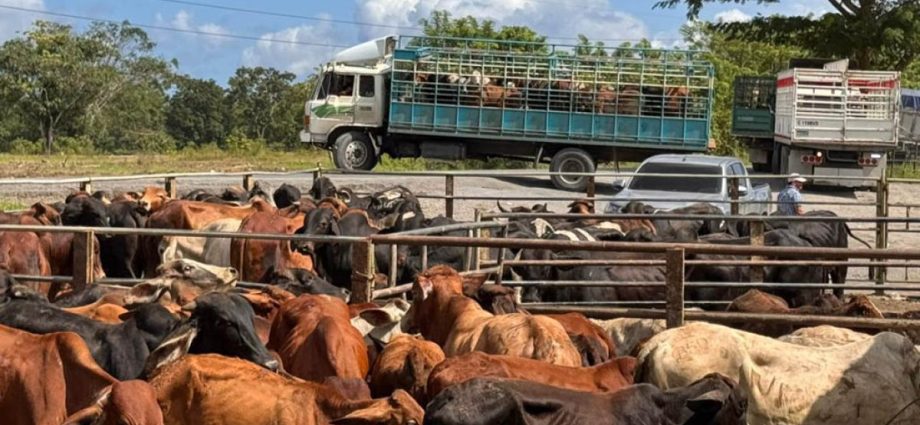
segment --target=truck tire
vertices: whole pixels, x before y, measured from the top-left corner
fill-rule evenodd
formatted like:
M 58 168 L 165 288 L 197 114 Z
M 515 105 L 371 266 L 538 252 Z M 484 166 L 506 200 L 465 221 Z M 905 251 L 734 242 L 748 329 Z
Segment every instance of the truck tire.
M 576 148 L 566 148 L 556 153 L 551 160 L 550 171 L 555 172 L 592 173 L 596 170 L 594 159 L 586 151 Z M 587 188 L 588 180 L 588 176 L 570 176 L 562 174 L 551 176 L 551 180 L 556 188 L 575 191 L 583 191 Z
M 375 148 L 369 136 L 364 133 L 355 131 L 351 131 L 342 134 L 336 138 L 333 151 L 333 156 L 335 164 L 338 169 L 349 170 L 360 170 L 367 171 L 372 169 L 376 166 L 378 159 Z

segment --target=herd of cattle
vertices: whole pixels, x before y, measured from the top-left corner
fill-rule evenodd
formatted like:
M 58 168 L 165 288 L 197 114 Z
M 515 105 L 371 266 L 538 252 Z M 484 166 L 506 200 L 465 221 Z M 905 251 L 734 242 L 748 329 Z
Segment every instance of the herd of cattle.
M 365 236 L 453 224 L 445 217 L 427 218 L 414 194 L 400 186 L 364 196 L 320 177 L 306 195 L 287 183 L 273 192 L 263 183 L 248 191 L 232 188 L 218 195 L 197 190 L 172 200 L 164 189 L 150 187 L 139 193 L 75 193 L 59 204 L 38 203 L 23 212 L 0 213 L 0 223 L 197 230 L 312 235 L 311 242 L 97 234 L 96 276 L 142 278 L 132 288 L 96 284 L 77 290 L 65 284 L 13 279 L 13 275 L 69 275 L 76 246 L 68 233 L 7 231 L 0 233 L 0 422 L 7 424 L 553 424 L 914 424 L 920 422 L 920 353 L 909 336 L 884 331 L 871 335 L 833 327 L 743 326 L 733 328 L 698 322 L 668 330 L 660 320 L 635 319 L 591 320 L 580 314 L 542 315 L 528 313 L 518 301 L 650 301 L 664 298 L 661 287 L 528 286 L 524 294 L 490 281 L 488 272 L 460 273 L 466 249 L 431 246 L 424 262 L 417 248 L 399 247 L 394 259 L 385 245 L 375 251 L 377 270 L 386 273 L 394 260 L 399 282 L 413 282 L 409 297 L 349 304 L 353 247 L 334 236 Z M 746 225 L 719 220 L 659 220 L 648 206 L 632 203 L 623 212 L 650 214 L 647 219 L 598 220 L 590 202 L 576 201 L 568 207 L 582 219 L 508 219 L 506 237 L 575 240 L 660 241 L 747 244 Z M 845 299 L 816 290 L 741 291 L 722 287 L 688 289 L 687 299 L 727 300 L 731 311 L 883 317 L 865 295 Z M 663 282 L 663 267 L 530 265 L 508 268 L 505 280 Z M 772 222 L 764 236 L 767 245 L 798 247 L 847 245 L 849 231 L 842 222 Z M 844 283 L 845 267 L 765 266 L 765 281 L 779 283 Z M 507 259 L 649 259 L 656 254 L 527 249 L 503 252 Z M 686 279 L 709 282 L 746 282 L 751 272 L 741 266 L 688 265 Z M 718 209 L 700 203 L 675 212 L 710 215 Z M 725 255 L 696 255 L 694 259 L 740 259 Z M 257 289 L 240 289 L 239 281 L 263 283 Z M 548 212 L 544 204 L 514 212 Z M 374 282 L 386 287 L 388 278 L 379 272 Z

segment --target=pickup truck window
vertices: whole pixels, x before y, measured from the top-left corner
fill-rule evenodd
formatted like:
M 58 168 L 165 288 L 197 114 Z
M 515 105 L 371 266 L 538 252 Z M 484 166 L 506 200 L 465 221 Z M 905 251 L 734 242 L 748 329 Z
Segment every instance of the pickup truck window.
M 721 193 L 722 187 L 722 177 L 716 177 L 722 175 L 722 168 L 716 165 L 685 164 L 677 163 L 647 163 L 638 168 L 637 173 L 662 174 L 690 174 L 711 175 L 715 177 L 701 178 L 674 178 L 663 176 L 659 177 L 651 176 L 635 176 L 629 184 L 629 190 L 643 190 L 704 193 Z

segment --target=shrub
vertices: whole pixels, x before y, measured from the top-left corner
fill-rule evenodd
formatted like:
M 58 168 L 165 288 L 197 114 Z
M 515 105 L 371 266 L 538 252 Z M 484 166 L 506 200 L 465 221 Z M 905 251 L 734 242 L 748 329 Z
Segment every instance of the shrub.
M 35 141 L 19 138 L 10 142 L 8 146 L 8 152 L 12 154 L 23 155 L 34 155 L 44 153 L 43 144 L 39 141 Z

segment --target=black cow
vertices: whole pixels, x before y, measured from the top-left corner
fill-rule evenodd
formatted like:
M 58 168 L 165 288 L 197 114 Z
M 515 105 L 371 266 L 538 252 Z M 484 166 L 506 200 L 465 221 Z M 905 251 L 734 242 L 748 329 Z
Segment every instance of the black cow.
M 353 244 L 346 244 L 335 242 L 324 242 L 292 241 L 293 248 L 306 255 L 311 255 L 314 259 L 318 273 L 334 285 L 341 287 L 351 287 L 352 259 Z M 340 218 L 336 218 L 336 214 L 331 208 L 316 208 L 306 215 L 303 226 L 295 233 L 317 236 L 353 236 L 364 237 L 379 233 L 379 229 L 372 224 L 368 214 L 363 211 L 350 211 Z M 375 247 L 375 258 L 378 271 L 388 272 L 390 263 L 388 246 L 379 245 Z M 397 277 L 402 278 L 405 273 L 408 253 L 406 247 L 399 247 L 397 261 L 398 266 L 403 272 Z
M 356 194 L 351 188 L 346 187 L 337 191 L 335 196 L 342 200 L 349 208 L 366 210 L 370 207 L 372 200 L 370 196 L 361 196 Z
M 747 394 L 729 378 L 716 374 L 710 374 L 687 386 L 664 391 L 650 384 L 638 384 L 613 393 L 585 393 L 531 382 L 490 378 L 476 378 L 445 389 L 427 405 L 424 425 L 479 425 L 496 424 L 513 425 L 586 424 L 673 424 L 696 425 L 740 425 L 746 423 Z
M 141 257 L 138 253 L 140 236 L 136 235 L 114 235 L 109 238 L 100 239 L 100 251 L 102 267 L 107 276 L 118 278 L 135 278 L 140 277 L 144 269 Z M 118 201 L 107 205 L 107 214 L 111 226 L 116 227 L 134 229 L 140 229 L 145 228 L 147 219 L 148 211 L 135 201 Z
M 237 205 L 237 203 L 229 201 L 224 200 L 219 196 L 203 189 L 195 189 L 183 196 L 181 199 L 186 200 L 191 200 L 195 201 L 212 203 L 232 205 Z
M 380 224 L 382 228 L 381 233 L 392 233 L 418 229 L 424 226 L 425 218 L 418 200 L 413 193 L 403 186 L 396 186 L 372 194 L 370 205 L 367 209 L 368 214 Z
M 152 343 L 163 339 L 162 327 L 145 328 L 146 324 L 175 320 L 165 308 L 157 304 L 151 304 L 140 307 L 134 311 L 133 315 L 122 323 L 113 325 L 101 323 L 86 317 L 67 312 L 51 304 L 31 301 L 13 301 L 0 306 L 0 324 L 38 334 L 69 331 L 78 334 L 86 343 L 97 364 L 118 380 L 134 379 L 140 376 Z
M 700 220 L 669 220 L 650 217 L 656 229 L 657 234 L 662 238 L 674 240 L 683 238 L 688 234 L 703 235 L 724 232 L 725 221 L 720 219 Z M 689 215 L 724 215 L 723 211 L 714 205 L 705 202 L 695 203 L 684 207 L 667 210 L 658 209 L 638 201 L 631 201 L 620 210 L 627 214 L 640 214 L 653 215 L 657 213 L 664 214 Z
M 55 299 L 54 304 L 59 307 L 66 308 L 77 307 L 87 305 L 97 301 L 101 298 L 108 292 L 104 287 L 97 285 L 88 285 L 83 290 L 75 292 L 69 292 Z
M 290 269 L 276 270 L 273 268 L 266 272 L 267 278 L 265 281 L 297 296 L 304 294 L 325 295 L 336 297 L 348 302 L 351 293 L 348 289 L 335 286 L 320 277 L 312 271 L 303 269 Z
M 65 205 L 61 213 L 61 219 L 63 224 L 69 226 L 109 227 L 109 219 L 106 206 L 103 202 L 85 193 L 81 192 L 66 197 Z M 101 237 L 106 237 L 106 234 Z
M 252 188 L 249 190 L 246 202 L 250 203 L 257 199 L 260 199 L 271 205 L 275 206 L 275 202 L 273 196 L 273 192 L 271 184 L 265 181 L 259 181 L 255 182 Z
M 191 316 L 175 328 L 151 354 L 144 369 L 145 375 L 149 376 L 159 367 L 185 354 L 195 354 L 214 353 L 244 359 L 260 365 L 270 370 L 277 370 L 279 365 L 259 338 L 254 328 L 253 321 L 255 314 L 250 304 L 241 295 L 216 292 L 210 292 L 197 297 L 194 302 L 183 306 L 183 310 L 191 312 Z
M 309 194 L 313 199 L 318 201 L 330 197 L 335 197 L 337 193 L 336 187 L 328 177 L 320 177 L 313 181 Z
M 276 207 L 280 209 L 285 208 L 300 202 L 302 195 L 301 191 L 295 186 L 284 183 L 271 195 L 273 199 Z

